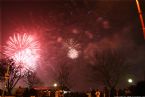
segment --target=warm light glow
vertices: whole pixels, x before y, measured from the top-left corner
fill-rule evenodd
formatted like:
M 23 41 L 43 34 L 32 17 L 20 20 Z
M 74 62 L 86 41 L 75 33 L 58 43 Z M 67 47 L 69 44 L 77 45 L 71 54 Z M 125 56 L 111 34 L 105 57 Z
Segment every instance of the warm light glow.
M 132 78 L 128 79 L 128 83 L 132 83 L 134 81 L 131 79 Z
M 36 66 L 39 56 L 40 58 L 39 53 L 40 48 L 38 41 L 35 40 L 33 36 L 26 34 L 27 33 L 21 34 L 17 33 L 16 35 L 15 33 L 13 37 L 9 37 L 9 41 L 8 39 L 6 46 L 5 47 L 5 54 L 9 57 L 13 59 L 16 63 L 16 65 L 21 67 L 24 71 L 24 69 L 28 69 L 35 70 L 36 68 Z
M 139 15 L 140 21 L 142 26 L 144 37 L 145 40 L 145 26 L 143 18 L 142 13 L 139 2 L 140 1 L 136 0 L 136 3 Z
M 57 83 L 53 83 L 55 84 L 52 86 L 57 87 Z

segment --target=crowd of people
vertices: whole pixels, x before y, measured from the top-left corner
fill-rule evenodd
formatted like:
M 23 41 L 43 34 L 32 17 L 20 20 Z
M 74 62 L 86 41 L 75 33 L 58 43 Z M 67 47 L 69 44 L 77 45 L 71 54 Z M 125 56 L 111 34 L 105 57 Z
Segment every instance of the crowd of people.
M 133 90 L 132 91 L 132 87 L 130 87 L 126 89 L 120 90 L 122 89 L 113 89 L 115 88 L 110 89 L 110 90 L 106 88 L 103 90 L 102 91 L 98 89 L 93 89 L 89 91 L 81 93 L 79 92 L 65 92 L 62 90 L 39 90 L 31 89 L 25 88 L 27 89 L 21 90 L 23 89 L 19 87 L 17 91 L 16 92 L 16 97 L 32 97 L 30 96 L 37 97 L 112 97 L 123 96 L 127 97 L 128 96 L 141 96 L 145 95 L 145 94 L 135 94 Z
M 68 91 L 70 90 L 65 91 L 62 89 L 38 89 L 40 90 L 33 88 L 24 88 L 20 87 L 15 91 L 14 96 L 17 97 L 115 97 L 119 96 L 121 97 L 121 96 L 125 97 L 130 96 L 141 96 L 139 97 L 145 96 L 145 81 L 140 81 L 142 82 L 138 82 L 136 85 L 132 85 L 124 89 L 120 89 L 112 88 L 110 89 L 105 87 L 105 88 L 101 90 L 99 89 L 91 89 L 90 91 L 84 92 L 76 92 Z M 2 93 L 2 90 L 1 91 Z

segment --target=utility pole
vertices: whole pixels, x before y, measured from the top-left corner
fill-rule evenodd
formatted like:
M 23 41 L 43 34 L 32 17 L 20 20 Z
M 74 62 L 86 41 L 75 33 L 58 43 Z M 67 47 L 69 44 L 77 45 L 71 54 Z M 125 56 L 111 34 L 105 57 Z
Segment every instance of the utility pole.
M 139 15 L 140 21 L 141 23 L 144 36 L 144 40 L 145 38 L 145 26 L 143 18 L 142 13 L 139 2 L 140 1 L 136 0 L 136 3 Z M 144 76 L 144 81 L 145 79 L 145 69 L 143 70 Z
M 145 40 L 145 27 L 143 18 L 142 13 L 139 2 L 140 1 L 136 0 L 136 3 L 137 7 L 140 20 L 142 27 L 144 38 Z

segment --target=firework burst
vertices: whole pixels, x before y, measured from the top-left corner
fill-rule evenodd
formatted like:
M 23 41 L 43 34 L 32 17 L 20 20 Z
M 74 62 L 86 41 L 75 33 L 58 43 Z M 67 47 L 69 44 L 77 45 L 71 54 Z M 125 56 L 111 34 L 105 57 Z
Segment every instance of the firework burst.
M 69 50 L 67 54 L 69 58 L 74 59 L 78 58 L 79 54 L 79 50 L 78 52 L 77 50 L 72 48 L 72 49 Z
M 80 48 L 80 44 L 79 44 L 75 41 L 72 39 L 67 40 L 64 44 L 64 46 L 68 48 L 69 49 L 76 48 Z
M 72 59 L 74 59 L 78 58 L 79 54 L 78 48 L 79 49 L 80 48 L 80 44 L 79 44 L 75 41 L 72 39 L 69 40 L 64 43 L 64 46 L 68 48 L 68 51 L 67 56 Z
M 16 63 L 17 66 L 20 66 L 24 69 L 22 70 L 28 69 L 35 70 L 36 68 L 37 62 L 39 58 L 39 51 L 40 49 L 39 42 L 34 39 L 34 37 L 25 33 L 21 35 L 22 34 L 17 33 L 16 35 L 15 33 L 13 37 L 9 37 L 9 40 L 7 42 L 5 48 L 4 46 L 5 50 L 5 54 L 9 57 L 13 59 Z

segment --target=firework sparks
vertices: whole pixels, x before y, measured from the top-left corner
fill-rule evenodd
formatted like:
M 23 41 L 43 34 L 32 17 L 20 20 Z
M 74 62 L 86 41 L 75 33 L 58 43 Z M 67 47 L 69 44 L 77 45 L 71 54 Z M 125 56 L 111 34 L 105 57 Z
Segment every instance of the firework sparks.
M 67 49 L 68 47 L 68 51 L 67 56 L 72 59 L 75 59 L 79 57 L 79 52 L 80 51 L 76 50 L 80 48 L 80 44 L 79 44 L 75 41 L 72 39 L 68 40 L 64 45 Z
M 74 59 L 78 58 L 79 54 L 79 53 L 75 48 L 74 50 L 73 48 L 69 50 L 67 55 L 68 55 L 69 58 Z
M 68 48 L 68 49 L 75 48 L 80 48 L 80 44 L 79 44 L 75 41 L 72 39 L 67 40 L 64 44 L 64 46 Z
M 15 60 L 17 66 L 20 66 L 24 69 L 22 70 L 28 69 L 36 70 L 34 69 L 36 69 L 36 65 L 39 57 L 39 52 L 40 48 L 39 50 L 40 47 L 38 41 L 35 40 L 34 37 L 25 33 L 21 35 L 22 34 L 17 33 L 16 35 L 15 33 L 13 37 L 9 37 L 9 39 L 6 44 L 5 49 L 5 54 L 9 57 Z

